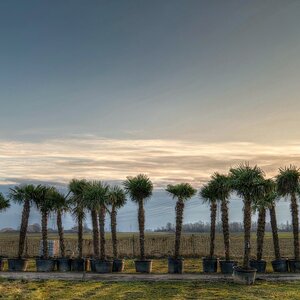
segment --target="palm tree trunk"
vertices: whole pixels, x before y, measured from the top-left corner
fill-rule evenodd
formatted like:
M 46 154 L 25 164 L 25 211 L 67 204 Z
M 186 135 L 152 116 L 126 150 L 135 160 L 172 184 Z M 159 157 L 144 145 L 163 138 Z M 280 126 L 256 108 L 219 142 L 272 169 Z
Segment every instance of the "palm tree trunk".
M 144 243 L 145 239 L 144 236 L 145 222 L 145 218 L 144 205 L 143 200 L 140 200 L 139 203 L 138 214 L 139 232 L 140 251 L 140 258 L 141 260 L 145 260 L 145 252 Z
M 262 260 L 263 252 L 263 245 L 264 241 L 265 229 L 266 210 L 265 208 L 261 208 L 259 211 L 258 219 L 257 234 L 257 260 Z
M 291 207 L 292 219 L 293 227 L 294 245 L 294 252 L 295 260 L 299 260 L 299 229 L 298 212 L 298 208 L 297 199 L 295 193 L 292 193 L 291 196 Z
M 117 213 L 114 205 L 112 205 L 111 214 L 111 230 L 112 238 L 113 254 L 113 258 L 116 259 L 118 258 L 117 239 L 116 230 L 116 219 Z
M 100 253 L 100 258 L 101 260 L 105 260 L 106 259 L 105 246 L 105 206 L 102 205 L 100 208 L 99 217 L 100 235 L 100 246 L 101 244 Z
M 175 242 L 175 249 L 174 258 L 177 259 L 179 258 L 180 250 L 181 237 L 182 229 L 183 216 L 184 206 L 184 202 L 180 199 L 179 198 L 176 204 L 176 223 Z
M 18 257 L 21 258 L 23 254 L 24 250 L 26 237 L 27 233 L 28 223 L 30 212 L 30 202 L 29 200 L 25 200 L 23 207 L 21 223 L 19 235 L 19 242 Z
M 229 225 L 228 208 L 228 204 L 226 199 L 223 199 L 221 202 L 222 221 L 223 237 L 224 241 L 225 257 L 226 261 L 229 261 L 230 259 L 230 247 L 229 242 L 230 244 L 229 231 Z
M 210 235 L 210 258 L 213 258 L 214 254 L 215 242 L 215 235 L 216 219 L 217 209 L 217 205 L 216 201 L 212 201 L 210 206 L 211 214 L 211 218 Z
M 280 249 L 278 233 L 277 222 L 276 218 L 275 205 L 272 205 L 269 210 L 270 212 L 270 220 L 272 229 L 273 245 L 274 245 L 275 259 L 277 260 L 281 259 Z
M 62 214 L 60 210 L 58 210 L 57 213 L 57 224 L 58 232 L 59 236 L 60 246 L 61 257 L 64 258 L 65 256 L 65 251 L 64 234 L 64 230 L 62 224 Z
M 250 254 L 250 243 L 251 223 L 251 200 L 245 198 L 244 203 L 244 247 L 244 251 L 243 268 L 245 269 L 249 269 L 250 265 L 249 266 Z
M 43 259 L 47 259 L 48 257 L 48 250 L 47 235 L 48 231 L 47 230 L 48 219 L 48 215 L 47 211 L 43 211 L 42 214 L 42 234 L 43 252 Z
M 83 257 L 83 218 L 81 214 L 79 212 L 78 219 L 78 257 L 81 258 Z
M 97 215 L 97 211 L 95 210 L 91 210 L 91 215 L 93 231 L 93 242 L 94 254 L 95 258 L 99 258 L 99 231 Z

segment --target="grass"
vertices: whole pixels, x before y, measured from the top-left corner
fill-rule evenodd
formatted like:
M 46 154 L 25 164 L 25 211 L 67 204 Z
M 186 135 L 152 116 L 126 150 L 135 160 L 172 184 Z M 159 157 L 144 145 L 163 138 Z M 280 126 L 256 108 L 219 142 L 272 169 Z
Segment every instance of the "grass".
M 30 282 L 24 281 L 16 281 L 0 280 L 0 299 L 68 299 L 72 300 L 83 299 L 145 299 L 143 300 L 163 299 L 245 299 L 249 300 L 254 299 L 300 299 L 300 285 L 296 282 L 277 283 L 267 282 L 260 282 L 252 286 L 241 286 L 230 283 L 222 283 L 184 282 L 150 282 L 152 283 L 138 282 L 108 283 L 98 282 L 78 282 L 56 281 L 34 281 Z

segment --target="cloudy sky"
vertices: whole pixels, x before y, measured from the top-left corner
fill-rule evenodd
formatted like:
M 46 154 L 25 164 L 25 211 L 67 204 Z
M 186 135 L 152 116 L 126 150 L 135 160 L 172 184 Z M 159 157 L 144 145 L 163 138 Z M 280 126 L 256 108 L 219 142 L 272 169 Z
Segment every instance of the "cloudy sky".
M 188 181 L 198 188 L 215 171 L 226 172 L 228 168 L 246 160 L 263 167 L 269 176 L 275 175 L 278 167 L 293 163 L 300 165 L 299 113 L 300 107 L 300 1 L 294 0 L 251 1 L 241 0 L 219 1 L 180 0 L 72 1 L 9 0 L 0 2 L 0 181 L 3 191 L 11 184 L 33 181 L 52 182 L 65 185 L 73 176 L 119 182 L 129 175 L 148 173 L 158 189 L 171 182 Z

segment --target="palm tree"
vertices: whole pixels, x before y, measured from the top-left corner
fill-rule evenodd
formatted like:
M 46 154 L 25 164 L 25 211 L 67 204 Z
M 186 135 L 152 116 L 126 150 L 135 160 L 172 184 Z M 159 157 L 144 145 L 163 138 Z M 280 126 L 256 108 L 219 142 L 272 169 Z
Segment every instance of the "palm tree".
M 53 192 L 54 188 L 52 187 L 45 186 L 41 185 L 38 185 L 35 190 L 34 197 L 34 201 L 38 209 L 40 210 L 41 214 L 42 239 L 43 249 L 43 253 L 42 258 L 44 259 L 48 259 L 48 221 L 49 213 L 53 211 L 54 205 L 54 199 L 50 196 Z
M 49 192 L 49 197 L 51 197 L 51 201 L 53 204 L 53 210 L 56 214 L 56 219 L 58 231 L 60 246 L 61 258 L 65 258 L 66 254 L 65 252 L 65 248 L 64 231 L 62 223 L 62 215 L 68 211 L 69 209 L 69 203 L 67 199 L 69 194 L 65 195 L 57 190 L 58 189 L 54 188 Z
M 84 190 L 83 196 L 84 202 L 84 206 L 91 212 L 91 216 L 93 229 L 93 240 L 94 254 L 96 258 L 99 258 L 100 251 L 99 246 L 99 236 L 98 217 L 98 213 L 107 200 L 107 194 L 108 186 L 100 181 L 94 181 L 88 183 Z M 101 252 L 101 259 L 105 261 L 105 247 L 101 247 L 102 251 Z M 105 240 L 105 236 L 101 238 Z
M 176 209 L 176 223 L 175 244 L 174 259 L 178 259 L 179 258 L 180 250 L 181 236 L 183 219 L 183 214 L 185 203 L 185 201 L 189 199 L 195 195 L 196 191 L 190 184 L 186 183 L 179 183 L 181 184 L 172 185 L 168 185 L 166 190 L 173 198 L 173 199 L 177 198 Z
M 18 256 L 19 260 L 22 256 L 24 251 L 25 246 L 25 242 L 27 234 L 28 223 L 30 214 L 30 211 L 33 200 L 35 190 L 35 186 L 30 184 L 27 185 L 18 186 L 14 186 L 16 187 L 10 189 L 9 196 L 9 198 L 18 204 L 23 205 L 22 215 L 20 228 L 19 235 Z
M 82 259 L 83 253 L 83 222 L 85 218 L 85 211 L 83 197 L 84 199 L 84 189 L 85 189 L 87 185 L 87 181 L 83 179 L 81 180 L 76 179 L 72 179 L 70 183 L 69 184 L 69 190 L 71 194 L 71 198 L 70 201 L 72 204 L 72 211 L 73 215 L 77 221 L 78 225 L 78 258 Z
M 10 207 L 10 205 L 9 200 L 4 197 L 2 193 L 0 193 L 0 212 L 5 210 Z
M 211 179 L 213 191 L 217 200 L 221 202 L 222 224 L 223 233 L 224 241 L 225 255 L 225 259 L 226 261 L 230 261 L 230 246 L 229 225 L 229 221 L 228 206 L 229 200 L 228 200 L 231 192 L 231 188 L 228 176 L 219 174 L 220 173 L 215 173 L 212 177 L 212 179 Z
M 294 252 L 295 260 L 298 261 L 299 259 L 299 226 L 298 215 L 297 192 L 299 191 L 300 175 L 300 170 L 296 166 L 290 165 L 290 167 L 280 168 L 279 173 L 276 178 L 277 188 L 278 195 L 283 197 L 290 196 L 291 200 L 291 204 L 292 222 L 293 226 L 294 246 Z
M 111 231 L 112 239 L 113 253 L 113 257 L 115 260 L 118 259 L 117 235 L 117 229 L 116 231 L 117 223 L 117 210 L 125 205 L 126 201 L 126 197 L 125 193 L 122 188 L 118 186 L 114 186 L 109 189 L 108 198 L 108 204 L 109 204 L 111 208 L 109 212 L 110 213 L 111 221 Z
M 257 231 L 256 235 L 257 237 L 257 253 L 256 257 L 257 261 L 261 261 L 263 256 L 263 247 L 265 231 L 266 217 L 266 211 L 270 204 L 271 199 L 269 198 L 273 196 L 273 194 L 274 182 L 270 179 L 268 179 L 264 181 L 263 185 L 264 191 L 264 195 L 260 198 L 256 199 L 253 203 L 253 210 L 258 212 Z
M 143 174 L 140 174 L 135 177 L 129 177 L 123 182 L 124 188 L 126 193 L 130 196 L 131 200 L 138 204 L 138 216 L 139 230 L 140 252 L 140 259 L 145 261 L 145 250 L 144 245 L 145 239 L 144 234 L 145 226 L 145 222 L 144 201 L 151 197 L 153 189 L 153 185 L 151 181 L 147 175 Z
M 216 197 L 213 190 L 211 182 L 209 182 L 209 183 L 203 186 L 200 192 L 200 196 L 204 199 L 204 202 L 210 203 L 210 213 L 211 211 L 210 218 L 210 225 L 211 223 L 210 230 L 210 251 L 209 258 L 213 258 L 214 257 L 215 239 L 216 217 L 217 211 L 217 204 Z
M 244 250 L 243 269 L 249 270 L 250 268 L 249 262 L 250 258 L 250 243 L 251 221 L 251 210 L 253 201 L 262 197 L 263 193 L 263 188 L 264 172 L 257 166 L 251 167 L 248 163 L 244 163 L 235 168 L 230 168 L 230 181 L 232 189 L 243 199 L 244 203 L 244 217 L 243 221 L 244 225 Z

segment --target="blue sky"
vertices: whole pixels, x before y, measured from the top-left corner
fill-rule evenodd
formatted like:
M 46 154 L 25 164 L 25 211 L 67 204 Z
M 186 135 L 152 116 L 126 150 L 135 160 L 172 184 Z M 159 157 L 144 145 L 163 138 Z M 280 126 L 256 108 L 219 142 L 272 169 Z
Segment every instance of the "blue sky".
M 143 172 L 149 175 L 157 187 L 164 187 L 168 182 L 189 181 L 198 189 L 214 171 L 227 172 L 228 168 L 246 160 L 263 167 L 269 177 L 276 175 L 278 167 L 300 162 L 299 122 L 300 98 L 299 84 L 300 76 L 300 2 L 292 0 L 252 1 L 241 0 L 219 1 L 179 0 L 73 1 L 20 1 L 0 1 L 0 183 L 4 191 L 8 185 L 34 181 L 65 184 L 73 177 L 119 182 L 127 176 Z

